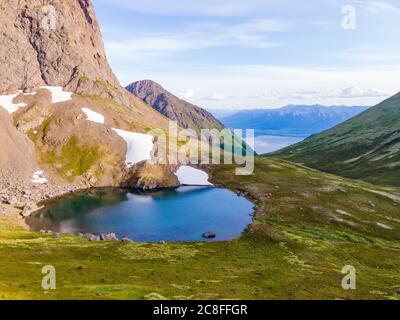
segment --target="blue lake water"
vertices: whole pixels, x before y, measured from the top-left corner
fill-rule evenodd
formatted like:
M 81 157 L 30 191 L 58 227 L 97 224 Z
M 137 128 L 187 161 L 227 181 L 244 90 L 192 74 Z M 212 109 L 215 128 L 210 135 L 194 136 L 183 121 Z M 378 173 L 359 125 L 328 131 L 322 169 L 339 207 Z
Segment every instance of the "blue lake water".
M 47 230 L 63 233 L 115 233 L 120 237 L 127 236 L 131 239 L 138 242 L 158 242 L 163 240 L 173 242 L 220 241 L 238 238 L 252 221 L 253 204 L 246 199 L 228 190 L 208 187 L 182 187 L 175 189 L 152 192 L 142 192 L 125 189 L 95 189 L 85 192 L 66 196 L 47 203 L 45 209 L 26 220 L 32 231 Z M 206 239 L 201 236 L 208 231 L 216 232 L 217 236 L 215 239 Z
M 264 154 L 274 152 L 289 146 L 297 143 L 305 139 L 305 137 L 278 136 L 265 135 L 261 135 L 254 138 L 254 147 L 255 151 L 259 154 Z M 249 144 L 253 142 L 248 139 Z

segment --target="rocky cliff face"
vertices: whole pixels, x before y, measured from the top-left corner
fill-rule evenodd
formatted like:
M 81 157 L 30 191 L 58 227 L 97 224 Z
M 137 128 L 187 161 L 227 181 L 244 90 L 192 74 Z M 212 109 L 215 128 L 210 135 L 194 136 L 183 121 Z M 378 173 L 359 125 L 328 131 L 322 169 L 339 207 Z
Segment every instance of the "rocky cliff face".
M 2 76 L 0 80 L 0 89 L 2 93 L 35 88 L 46 85 L 64 87 L 71 91 L 77 92 L 81 88 L 87 89 L 91 87 L 96 87 L 96 83 L 108 84 L 114 87 L 118 87 L 118 81 L 109 67 L 105 54 L 101 34 L 92 4 L 89 0 L 75 0 L 71 1 L 59 0 L 3 0 L 0 6 L 0 64 L 2 68 Z M 88 84 L 89 79 L 93 84 Z
M 146 80 L 144 81 L 140 81 L 130 84 L 126 89 L 131 92 L 153 107 L 156 110 L 171 120 L 176 121 L 180 127 L 187 129 L 201 130 L 202 129 L 220 129 L 224 126 L 211 114 L 203 109 L 176 97 L 154 81 Z
M 4 109 L 0 108 L 0 162 L 1 173 L 11 176 L 12 173 L 19 172 L 21 177 L 25 177 L 28 178 L 37 165 L 35 159 L 34 144 L 22 133 L 17 130 L 13 124 L 12 118 Z
M 108 65 L 100 31 L 91 1 L 85 0 L 3 0 L 0 7 L 0 203 L 16 196 L 18 203 L 42 200 L 70 190 L 98 186 L 140 185 L 144 187 L 176 185 L 176 178 L 170 168 L 156 168 L 142 163 L 131 168 L 126 165 L 127 150 L 133 148 L 124 138 L 117 134 L 115 129 L 144 134 L 150 129 L 168 129 L 168 120 L 121 86 Z M 100 123 L 90 120 L 84 109 L 90 109 L 105 120 Z M 150 180 L 148 171 L 152 172 Z

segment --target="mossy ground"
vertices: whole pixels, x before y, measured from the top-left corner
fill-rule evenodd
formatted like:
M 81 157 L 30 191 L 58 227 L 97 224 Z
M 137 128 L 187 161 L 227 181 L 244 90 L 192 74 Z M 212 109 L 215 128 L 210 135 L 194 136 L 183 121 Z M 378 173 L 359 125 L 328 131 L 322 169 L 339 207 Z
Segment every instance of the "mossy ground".
M 256 161 L 255 176 L 234 176 L 234 166 L 217 167 L 212 174 L 213 181 L 246 194 L 258 205 L 254 223 L 240 239 L 228 242 L 181 244 L 151 244 L 100 242 L 92 243 L 77 237 L 66 235 L 57 240 L 46 234 L 31 233 L 6 222 L 0 222 L 0 299 L 235 299 L 397 299 L 396 290 L 400 288 L 400 204 L 386 196 L 369 192 L 374 186 L 323 174 L 297 166 L 264 158 Z M 54 265 L 57 271 L 57 289 L 45 293 L 41 287 L 42 269 L 46 265 Z M 341 286 L 341 269 L 346 265 L 353 265 L 357 271 L 357 290 L 344 291 Z M 398 189 L 380 189 L 395 195 L 399 193 Z
M 57 170 L 60 175 L 68 180 L 72 181 L 76 177 L 78 177 L 90 171 L 95 165 L 99 163 L 103 157 L 103 153 L 99 147 L 89 146 L 82 146 L 78 144 L 77 138 L 73 136 L 67 141 L 58 154 L 53 150 L 40 149 L 38 157 L 39 157 L 41 163 L 57 167 Z M 102 173 L 98 168 L 95 172 L 96 177 L 100 177 Z
M 102 155 L 98 147 L 83 147 L 79 146 L 76 138 L 72 137 L 66 144 L 62 149 L 61 155 L 62 167 L 62 172 L 65 176 L 74 177 L 82 175 L 91 169 L 94 164 L 95 164 L 101 159 Z

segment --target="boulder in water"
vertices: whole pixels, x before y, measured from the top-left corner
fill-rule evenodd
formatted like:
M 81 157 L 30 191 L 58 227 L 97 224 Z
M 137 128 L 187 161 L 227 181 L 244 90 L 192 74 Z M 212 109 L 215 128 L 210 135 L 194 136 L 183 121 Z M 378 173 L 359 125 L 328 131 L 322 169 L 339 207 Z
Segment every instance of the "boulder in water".
M 210 231 L 211 232 L 207 232 L 202 235 L 204 238 L 209 238 L 207 239 L 216 238 L 216 232 Z

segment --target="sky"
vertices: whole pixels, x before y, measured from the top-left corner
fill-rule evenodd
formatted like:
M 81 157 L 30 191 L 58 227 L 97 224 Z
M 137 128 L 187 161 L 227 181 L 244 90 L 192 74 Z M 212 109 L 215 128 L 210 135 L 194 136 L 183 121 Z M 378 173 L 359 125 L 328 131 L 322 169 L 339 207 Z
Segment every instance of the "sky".
M 112 68 L 123 85 L 140 80 L 149 79 L 156 81 L 173 93 L 188 101 L 208 109 L 231 109 L 276 108 L 290 104 L 355 105 L 374 105 L 400 91 L 400 42 L 397 37 L 400 32 L 400 2 L 396 0 L 280 0 L 151 0 L 147 1 L 137 0 L 93 0 L 105 42 L 106 52 Z

